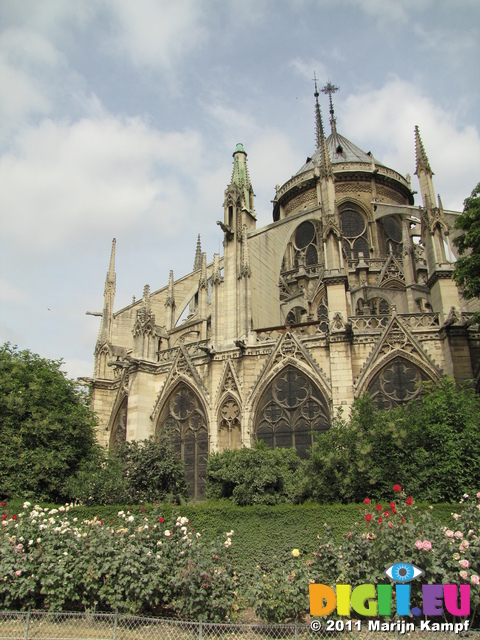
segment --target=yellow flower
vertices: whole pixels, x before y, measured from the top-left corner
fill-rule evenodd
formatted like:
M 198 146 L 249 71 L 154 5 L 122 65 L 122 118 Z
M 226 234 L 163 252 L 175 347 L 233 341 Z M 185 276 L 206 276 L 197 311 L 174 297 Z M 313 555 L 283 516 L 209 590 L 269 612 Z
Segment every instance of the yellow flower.
M 296 549 L 293 549 L 291 553 L 292 553 L 292 556 L 296 558 L 297 557 L 299 557 L 300 553 L 298 549 L 294 548 Z

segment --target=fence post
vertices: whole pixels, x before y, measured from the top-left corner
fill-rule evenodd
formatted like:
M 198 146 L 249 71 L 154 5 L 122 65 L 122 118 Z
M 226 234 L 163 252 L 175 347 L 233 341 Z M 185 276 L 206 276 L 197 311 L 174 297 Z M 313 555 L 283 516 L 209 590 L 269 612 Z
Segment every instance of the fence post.
M 114 620 L 113 639 L 114 640 L 116 640 L 116 636 L 118 620 L 118 610 L 117 608 L 115 609 Z
M 295 639 L 296 640 L 298 640 L 298 623 L 295 619 L 294 625 Z
M 203 636 L 202 623 L 202 621 L 199 621 L 199 640 L 202 640 Z
M 27 640 L 28 636 L 30 620 L 31 611 L 29 606 L 27 612 L 26 625 L 24 637 L 24 640 Z

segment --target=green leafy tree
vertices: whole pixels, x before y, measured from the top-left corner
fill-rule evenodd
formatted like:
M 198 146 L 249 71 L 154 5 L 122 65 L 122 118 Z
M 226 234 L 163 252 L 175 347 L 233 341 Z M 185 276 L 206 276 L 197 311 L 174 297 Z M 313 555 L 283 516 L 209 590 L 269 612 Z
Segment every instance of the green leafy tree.
M 454 239 L 454 243 L 458 248 L 460 256 L 455 266 L 455 272 L 454 276 L 458 284 L 464 288 L 463 296 L 467 299 L 477 298 L 480 297 L 480 182 L 472 192 L 470 196 L 464 202 L 464 211 L 455 221 L 455 228 L 464 231 Z
M 57 501 L 67 497 L 65 487 L 67 479 L 76 472 L 82 461 L 91 456 L 95 446 L 95 417 L 88 405 L 88 398 L 73 381 L 68 379 L 60 369 L 62 362 L 44 359 L 28 351 L 21 351 L 6 343 L 0 349 L 0 492 L 3 497 L 33 497 L 37 499 Z
M 283 502 L 297 502 L 301 499 L 303 490 L 303 463 L 293 448 L 269 450 L 263 442 L 256 442 L 255 447 L 238 450 L 227 450 L 220 454 L 209 455 L 206 479 L 206 496 L 213 499 L 228 498 L 238 505 L 269 504 L 275 504 Z
M 349 422 L 338 418 L 328 432 L 318 435 L 306 468 L 306 495 L 321 502 L 358 502 L 368 495 L 374 498 L 383 496 L 396 481 L 424 499 L 434 501 L 450 501 L 460 499 L 463 493 L 480 485 L 480 398 L 470 389 L 458 389 L 451 380 L 446 379 L 436 385 L 424 385 L 424 392 L 416 401 L 391 411 L 379 411 L 369 396 L 356 400 Z

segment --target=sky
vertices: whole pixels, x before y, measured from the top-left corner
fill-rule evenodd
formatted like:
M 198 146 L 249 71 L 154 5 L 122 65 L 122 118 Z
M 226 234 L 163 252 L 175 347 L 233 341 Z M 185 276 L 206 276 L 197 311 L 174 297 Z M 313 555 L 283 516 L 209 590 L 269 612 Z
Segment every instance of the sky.
M 412 188 L 419 190 L 415 172 L 414 127 L 418 125 L 434 174 L 434 185 L 446 209 L 458 210 L 480 179 L 480 2 L 476 0 L 103 0 L 1 0 L 0 5 L 0 338 L 53 360 L 64 359 L 64 370 L 72 377 L 93 375 L 93 356 L 100 320 L 85 313 L 101 311 L 112 240 L 116 237 L 116 311 L 141 297 L 145 283 L 154 291 L 166 285 L 170 268 L 178 278 L 192 270 L 198 233 L 209 263 L 215 252 L 222 253 L 223 233 L 215 222 L 223 218 L 223 195 L 231 176 L 233 152 L 238 141 L 244 145 L 256 198 L 257 228 L 271 222 L 275 185 L 285 183 L 315 150 L 313 73 L 322 87 L 329 80 L 340 88 L 333 98 L 338 132 L 391 168 L 412 175 Z M 320 93 L 324 122 L 328 122 L 328 99 Z

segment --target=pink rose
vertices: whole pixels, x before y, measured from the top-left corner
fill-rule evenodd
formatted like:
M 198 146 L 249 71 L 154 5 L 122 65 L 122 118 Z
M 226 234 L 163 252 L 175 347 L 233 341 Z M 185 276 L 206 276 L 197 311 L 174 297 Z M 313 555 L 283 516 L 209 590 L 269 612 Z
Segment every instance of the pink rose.
M 427 551 L 430 551 L 432 548 L 432 543 L 429 541 L 427 540 L 423 542 L 423 549 Z
M 21 574 L 21 571 L 20 570 L 16 570 L 15 573 L 15 574 L 18 578 Z
M 468 575 L 467 571 L 460 571 L 460 576 L 463 580 L 467 580 L 468 579 Z
M 421 540 L 417 540 L 414 544 L 417 549 L 420 550 L 423 548 L 423 542 Z
M 446 537 L 451 538 L 455 537 L 454 536 L 454 532 L 451 530 L 447 530 L 445 533 Z
M 477 498 L 479 498 L 480 500 L 480 492 L 477 493 Z
M 470 565 L 468 560 L 464 559 L 460 561 L 460 565 L 462 568 L 463 569 L 468 569 Z
M 463 537 L 463 533 L 459 531 L 456 531 L 454 535 L 455 535 L 455 538 L 460 539 L 464 538 Z
M 480 580 L 479 576 L 474 574 L 475 575 L 472 575 L 470 580 L 472 585 L 479 585 L 480 581 Z

